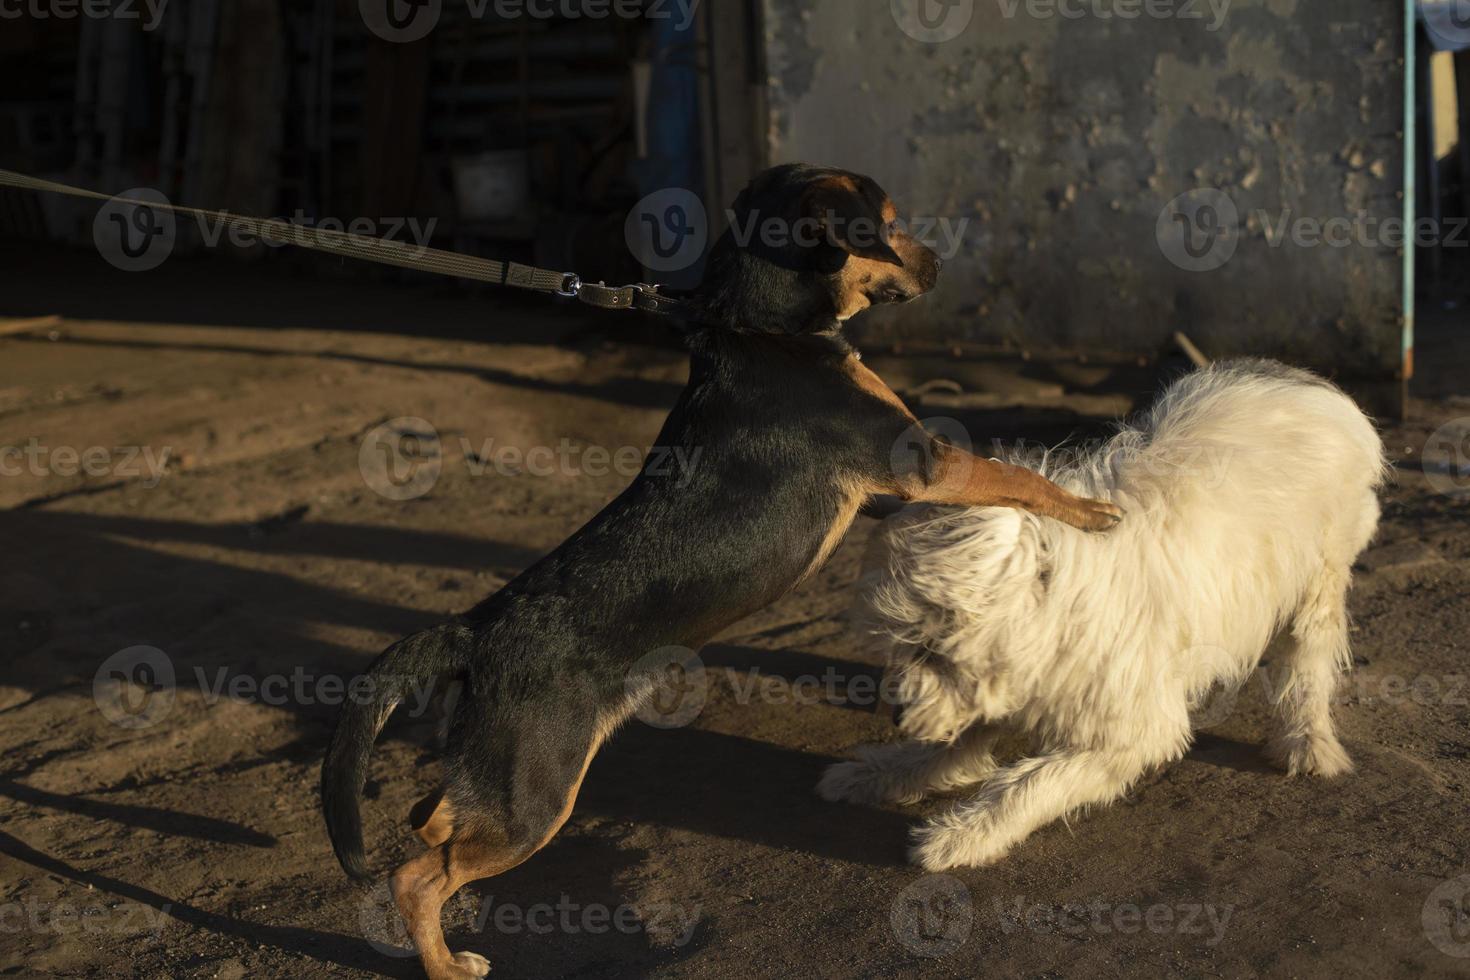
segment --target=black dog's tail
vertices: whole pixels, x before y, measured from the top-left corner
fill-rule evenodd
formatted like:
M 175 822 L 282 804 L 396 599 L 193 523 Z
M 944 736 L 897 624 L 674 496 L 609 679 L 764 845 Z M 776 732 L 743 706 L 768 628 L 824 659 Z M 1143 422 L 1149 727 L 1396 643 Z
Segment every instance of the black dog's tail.
M 353 879 L 365 882 L 373 880 L 366 863 L 359 804 L 374 740 L 397 705 L 412 691 L 427 692 L 426 686 L 463 668 L 469 648 L 470 630 L 456 624 L 446 624 L 410 635 L 387 648 L 366 670 L 367 685 L 360 678 L 349 685 L 343 707 L 322 767 L 321 794 L 323 812 L 334 851 L 345 872 Z

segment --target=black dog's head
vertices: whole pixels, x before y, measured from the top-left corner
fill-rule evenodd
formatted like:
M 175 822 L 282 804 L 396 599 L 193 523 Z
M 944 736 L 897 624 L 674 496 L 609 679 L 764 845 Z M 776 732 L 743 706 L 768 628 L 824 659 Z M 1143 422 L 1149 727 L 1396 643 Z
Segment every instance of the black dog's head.
M 850 172 L 801 164 L 774 167 L 757 176 L 738 197 L 730 215 L 730 226 L 713 251 L 701 294 L 707 321 L 733 329 L 789 334 L 823 333 L 838 330 L 847 319 L 870 306 L 908 301 L 932 289 L 942 263 L 935 252 L 903 230 L 892 201 L 872 178 Z

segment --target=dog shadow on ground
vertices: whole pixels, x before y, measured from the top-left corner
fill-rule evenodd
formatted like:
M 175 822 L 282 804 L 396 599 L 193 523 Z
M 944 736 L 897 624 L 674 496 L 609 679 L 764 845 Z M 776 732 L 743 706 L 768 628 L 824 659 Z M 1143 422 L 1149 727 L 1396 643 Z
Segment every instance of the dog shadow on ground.
M 720 643 L 714 643 L 698 652 L 706 669 L 725 669 L 742 678 L 744 684 L 751 688 L 769 681 L 779 682 L 786 692 L 785 699 L 795 704 L 813 703 L 869 714 L 874 713 L 883 680 L 883 667 L 797 650 L 774 650 Z
M 634 872 L 647 856 L 642 850 L 618 846 L 606 838 L 582 834 L 564 834 L 524 864 L 502 875 L 466 886 L 445 909 L 444 926 L 450 948 L 477 951 L 491 960 L 494 970 L 512 976 L 579 976 L 615 964 L 618 975 L 646 975 L 658 967 L 694 955 L 710 941 L 709 928 L 702 923 L 702 910 L 690 901 L 632 901 L 616 881 Z
M 691 728 L 657 730 L 634 722 L 609 743 L 594 762 L 578 803 L 578 811 L 616 820 L 678 828 L 780 850 L 795 851 L 856 864 L 891 867 L 903 864 L 908 817 L 890 810 L 823 803 L 812 792 L 823 769 L 835 759 L 736 736 Z

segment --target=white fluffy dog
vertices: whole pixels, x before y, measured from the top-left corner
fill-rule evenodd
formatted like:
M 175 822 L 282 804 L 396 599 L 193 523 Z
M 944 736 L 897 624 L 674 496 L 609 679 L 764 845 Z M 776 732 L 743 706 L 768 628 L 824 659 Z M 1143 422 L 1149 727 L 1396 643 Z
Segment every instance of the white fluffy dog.
M 1091 536 L 1011 508 L 909 508 L 885 527 L 886 561 L 866 590 L 865 603 L 897 687 L 903 742 L 860 748 L 857 760 L 830 766 L 817 790 L 828 801 L 913 802 L 929 793 L 985 783 L 976 795 L 916 828 L 912 858 L 929 871 L 994 862 L 1039 827 L 1080 807 L 1114 801 L 1144 772 L 1183 756 L 1192 739 L 1190 712 L 1214 684 L 1241 685 L 1276 638 L 1283 670 L 1276 691 L 1279 726 L 1268 752 L 1287 772 L 1334 776 L 1352 768 L 1330 718 L 1330 701 L 1341 671 L 1350 666 L 1345 599 L 1352 563 L 1374 533 L 1380 512 L 1375 492 L 1387 473 L 1381 443 L 1371 422 L 1343 392 L 1315 375 L 1270 361 L 1225 362 L 1178 379 L 1141 419 L 1077 459 L 1040 461 L 1048 477 L 1075 493 L 1117 502 L 1128 514 L 1117 530 Z M 990 754 L 996 738 L 1006 730 L 1026 734 L 1038 753 L 999 769 Z

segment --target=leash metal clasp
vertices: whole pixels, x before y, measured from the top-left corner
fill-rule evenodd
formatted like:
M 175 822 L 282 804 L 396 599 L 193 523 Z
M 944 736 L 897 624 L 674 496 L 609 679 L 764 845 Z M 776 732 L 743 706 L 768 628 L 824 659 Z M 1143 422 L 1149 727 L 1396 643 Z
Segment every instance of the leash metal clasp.
M 564 273 L 562 286 L 556 290 L 556 294 L 563 297 L 576 298 L 580 292 L 582 285 L 582 281 L 578 275 L 574 273 Z

